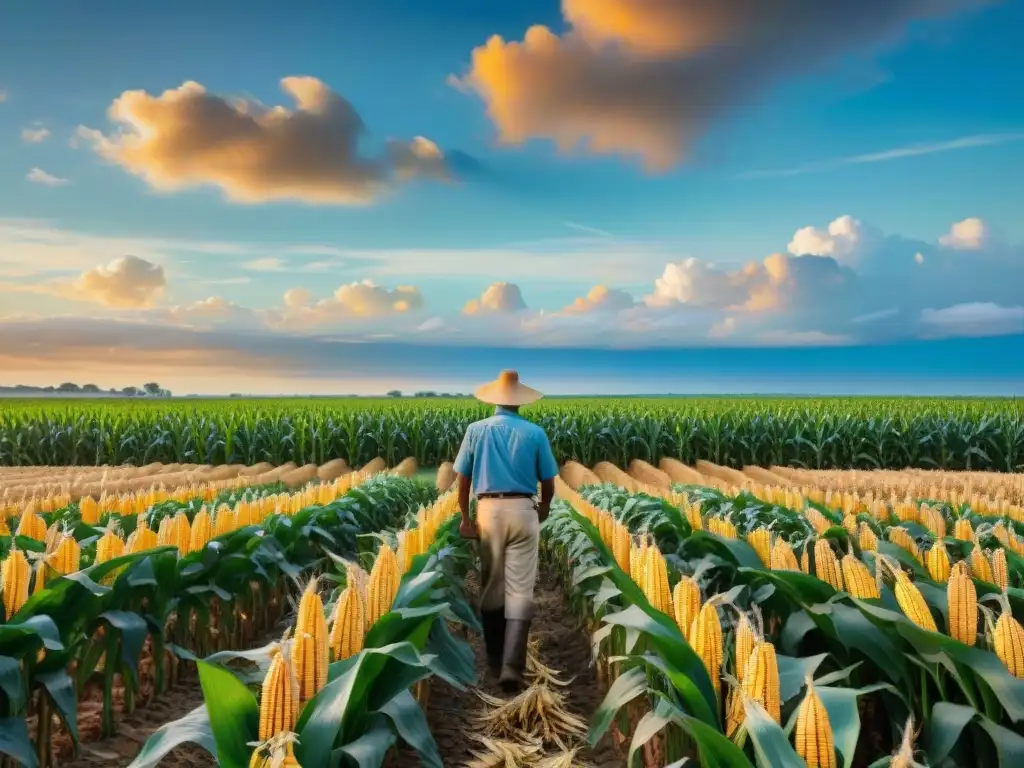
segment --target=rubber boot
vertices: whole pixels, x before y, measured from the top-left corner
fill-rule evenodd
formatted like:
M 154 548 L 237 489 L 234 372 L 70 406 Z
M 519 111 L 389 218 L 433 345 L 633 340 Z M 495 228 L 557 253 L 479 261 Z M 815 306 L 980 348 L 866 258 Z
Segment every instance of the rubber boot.
M 492 674 L 496 676 L 500 675 L 504 652 L 506 625 L 504 606 L 495 610 L 481 610 L 481 620 L 486 651 L 487 665 Z
M 507 619 L 504 641 L 504 651 L 499 682 L 504 692 L 509 693 L 515 693 L 521 690 L 525 684 L 525 672 L 530 624 L 530 620 L 514 619 Z

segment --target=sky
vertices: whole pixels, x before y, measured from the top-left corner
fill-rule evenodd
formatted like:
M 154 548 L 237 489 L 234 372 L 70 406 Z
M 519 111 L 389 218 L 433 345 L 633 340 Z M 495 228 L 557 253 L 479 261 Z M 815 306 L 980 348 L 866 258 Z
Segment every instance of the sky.
M 0 25 L 0 385 L 76 382 L 117 388 L 155 379 L 177 393 L 375 393 L 394 388 L 467 390 L 507 366 L 556 393 L 721 392 L 1019 394 L 1024 387 L 1024 178 L 1024 3 L 1013 0 L 472 0 L 307 2 L 72 3 L 4 3 Z

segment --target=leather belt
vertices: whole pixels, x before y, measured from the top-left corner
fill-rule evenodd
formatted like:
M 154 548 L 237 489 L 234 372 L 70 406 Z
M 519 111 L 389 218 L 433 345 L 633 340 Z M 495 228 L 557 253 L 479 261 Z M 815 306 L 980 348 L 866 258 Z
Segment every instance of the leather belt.
M 515 492 L 496 492 L 492 493 L 487 493 L 477 494 L 477 499 L 514 499 L 533 498 L 534 494 Z

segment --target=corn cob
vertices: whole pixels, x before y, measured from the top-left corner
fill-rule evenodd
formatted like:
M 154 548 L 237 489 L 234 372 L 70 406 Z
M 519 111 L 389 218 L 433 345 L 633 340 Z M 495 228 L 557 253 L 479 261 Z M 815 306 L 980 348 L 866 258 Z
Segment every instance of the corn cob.
M 826 708 L 814 688 L 813 682 L 809 675 L 806 680 L 807 692 L 799 707 L 795 732 L 795 750 L 809 768 L 837 768 L 833 733 Z
M 770 568 L 773 570 L 781 570 L 800 571 L 800 566 L 794 553 L 790 545 L 784 539 L 778 538 L 772 548 L 770 559 Z
M 820 580 L 824 581 L 838 591 L 843 591 L 843 580 L 840 564 L 827 539 L 818 539 L 814 544 L 815 566 L 815 574 Z
M 1001 548 L 992 551 L 991 559 L 993 579 L 993 583 L 1001 590 L 1007 589 L 1009 585 L 1009 573 L 1005 550 Z
M 673 616 L 667 571 L 667 566 L 663 555 L 656 546 L 650 546 L 646 552 L 645 561 L 644 582 L 642 586 L 645 596 L 654 608 L 668 615 Z
M 745 670 L 756 641 L 754 628 L 746 615 L 741 613 L 736 630 L 735 637 L 734 660 L 737 680 L 742 683 L 745 678 Z
M 972 577 L 988 583 L 994 583 L 994 579 L 992 566 L 985 554 L 980 545 L 976 544 L 969 556 L 969 561 Z
M 98 504 L 91 496 L 85 496 L 79 500 L 79 509 L 82 522 L 91 525 L 98 525 L 100 517 L 100 512 Z
M 894 527 L 889 529 L 888 534 L 889 541 L 903 549 L 909 553 L 919 562 L 921 562 L 921 554 L 917 543 L 906 529 L 899 527 Z
M 341 660 L 351 657 L 362 650 L 365 633 L 363 611 L 363 603 L 356 586 L 350 583 L 342 592 L 337 601 L 334 618 L 331 630 L 330 643 L 335 660 Z
M 771 535 L 768 529 L 763 527 L 752 530 L 747 536 L 747 543 L 754 549 L 762 563 L 767 567 L 771 567 Z
M 323 603 L 317 591 L 317 580 L 314 578 L 309 582 L 300 600 L 295 627 L 295 638 L 292 644 L 292 663 L 299 686 L 299 701 L 303 704 L 314 697 L 326 684 L 329 659 L 328 642 L 328 631 L 324 615 Z
M 743 696 L 759 702 L 776 723 L 781 723 L 781 701 L 779 672 L 774 644 L 766 641 L 758 641 L 753 649 L 746 665 L 746 673 L 742 682 Z
M 872 529 L 865 521 L 861 521 L 859 525 L 858 543 L 861 551 L 877 551 L 878 545 L 878 541 L 877 536 Z
M 915 624 L 920 627 L 934 632 L 938 632 L 933 616 L 923 596 L 904 571 L 899 567 L 893 565 L 887 561 L 882 561 L 887 563 L 895 579 L 894 590 L 897 601 L 904 614 Z
M 803 573 L 808 574 L 810 573 L 810 558 L 809 554 L 812 543 L 812 539 L 808 539 L 804 544 L 800 558 L 800 569 Z
M 108 528 L 100 539 L 97 541 L 95 562 L 98 563 L 106 562 L 122 555 L 124 550 L 125 543 L 113 528 Z
M 29 596 L 29 583 L 31 575 L 31 568 L 23 552 L 13 546 L 8 555 L 0 566 L 0 581 L 2 581 L 2 593 L 5 619 L 9 621 L 21 608 L 27 601 Z
M 190 533 L 189 552 L 195 552 L 204 549 L 211 537 L 211 523 L 209 514 L 205 505 L 203 505 L 195 516 L 190 527 Z
M 628 574 L 630 573 L 631 538 L 628 529 L 620 523 L 616 522 L 614 528 L 613 555 L 618 567 Z
M 644 571 L 646 552 L 648 545 L 646 537 L 641 537 L 639 543 L 635 540 L 631 540 L 630 561 L 630 573 L 632 580 L 640 586 L 644 583 Z
M 808 520 L 812 525 L 818 535 L 824 534 L 833 524 L 816 508 L 810 507 L 805 513 Z
M 932 547 L 928 550 L 925 556 L 925 563 L 931 577 L 935 581 L 939 583 L 944 583 L 949 580 L 951 567 L 947 550 L 945 544 L 940 540 L 936 540 Z
M 80 546 L 72 536 L 68 535 L 63 535 L 55 550 L 48 561 L 57 573 L 65 575 L 77 572 L 79 569 L 80 555 Z
M 1009 672 L 1018 679 L 1024 679 L 1024 629 L 1012 614 L 1006 593 L 1004 590 L 1000 595 L 1001 612 L 992 634 L 992 644 L 997 655 Z
M 44 520 L 29 506 L 22 515 L 15 532 L 17 536 L 26 536 L 41 542 L 46 540 L 47 528 Z
M 688 638 L 689 643 L 703 662 L 717 695 L 719 695 L 719 682 L 723 653 L 723 643 L 721 622 L 718 614 L 715 600 L 711 599 L 704 603 L 693 622 Z
M 298 683 L 287 654 L 279 648 L 272 650 L 272 659 L 262 685 L 260 705 L 259 737 L 261 741 L 266 741 L 283 732 L 293 731 L 298 720 L 299 706 L 299 692 Z M 283 642 L 287 644 L 287 633 Z
M 366 626 L 367 631 L 384 615 L 389 612 L 400 585 L 400 578 L 397 559 L 393 550 L 387 544 L 382 544 L 379 550 L 370 574 L 368 589 Z
M 842 559 L 841 563 L 843 578 L 847 592 L 852 596 L 859 599 L 876 598 L 880 597 L 877 583 L 867 566 L 850 551 Z
M 978 609 L 976 588 L 972 579 L 961 570 L 948 579 L 947 592 L 950 636 L 968 646 L 973 646 L 976 641 L 978 630 Z
M 970 541 L 974 538 L 974 530 L 969 520 L 965 518 L 958 518 L 954 525 L 953 535 L 957 540 Z
M 857 535 L 858 523 L 855 515 L 851 514 L 844 515 L 842 523 L 843 525 L 851 537 Z
M 60 540 L 62 533 L 61 527 L 59 522 L 56 521 L 47 529 L 44 541 L 46 553 L 51 553 L 55 550 Z
M 674 587 L 672 602 L 676 622 L 684 636 L 688 636 L 689 630 L 700 609 L 700 602 L 701 598 L 699 586 L 695 580 L 684 575 Z
M 150 529 L 143 518 L 140 517 L 135 531 L 129 535 L 125 548 L 127 553 L 134 554 L 158 547 L 157 534 Z

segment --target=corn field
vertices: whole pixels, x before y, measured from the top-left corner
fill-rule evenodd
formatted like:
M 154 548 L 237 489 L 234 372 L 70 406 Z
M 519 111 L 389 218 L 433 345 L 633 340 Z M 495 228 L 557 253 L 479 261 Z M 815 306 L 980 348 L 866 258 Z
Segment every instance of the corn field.
M 801 468 L 984 470 L 1011 472 L 1024 468 L 1024 405 L 1015 400 L 840 398 L 729 398 L 567 399 L 549 398 L 523 411 L 546 429 L 558 460 L 593 465 L 606 460 L 624 467 L 635 458 L 655 463 L 668 456 L 689 465 L 703 459 L 727 467 L 781 465 Z M 242 400 L 147 401 L 135 400 L 41 402 L 37 400 L 12 400 L 0 402 L 0 466 L 161 464 L 319 464 L 340 458 L 357 467 L 379 456 L 391 465 L 408 456 L 425 466 L 436 466 L 455 457 L 467 424 L 489 413 L 476 401 L 435 399 Z

